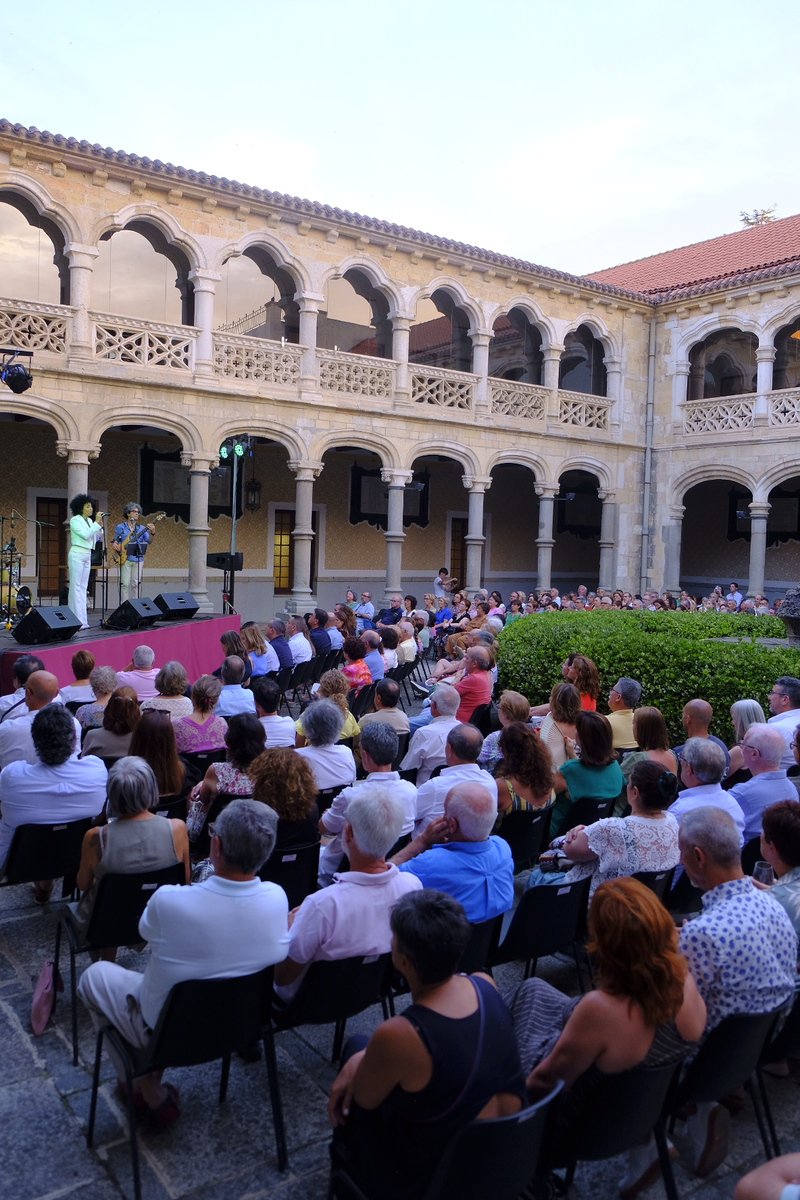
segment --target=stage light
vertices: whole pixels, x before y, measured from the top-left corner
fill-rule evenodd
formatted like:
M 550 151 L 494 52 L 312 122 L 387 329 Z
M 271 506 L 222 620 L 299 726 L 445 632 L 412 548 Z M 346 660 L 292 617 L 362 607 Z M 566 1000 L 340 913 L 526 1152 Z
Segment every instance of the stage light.
M 241 442 L 238 441 L 234 443 L 233 449 L 235 454 L 240 458 L 244 456 L 245 450 L 245 445 Z
M 220 448 L 219 453 L 219 457 L 223 460 L 227 460 L 230 452 L 227 444 L 223 444 Z
M 32 351 L 28 351 L 11 348 L 1 348 L 0 353 L 3 357 L 0 363 L 0 382 L 4 383 L 14 394 L 22 394 L 32 386 L 33 380 L 31 373 L 20 364 L 13 361 L 19 357 L 32 358 Z

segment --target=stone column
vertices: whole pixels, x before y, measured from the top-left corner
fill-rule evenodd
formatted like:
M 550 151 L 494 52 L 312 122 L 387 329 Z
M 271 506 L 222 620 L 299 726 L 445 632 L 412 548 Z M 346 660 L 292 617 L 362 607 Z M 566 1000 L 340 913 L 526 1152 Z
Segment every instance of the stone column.
M 473 350 L 472 372 L 478 376 L 475 391 L 475 409 L 488 411 L 490 403 L 488 380 L 489 347 L 492 335 L 488 332 L 482 331 L 477 331 L 471 335 Z
M 99 255 L 98 248 L 76 244 L 68 244 L 64 251 L 69 263 L 70 279 L 70 305 L 77 310 L 73 313 L 69 352 L 71 356 L 85 358 L 93 356 L 91 324 L 89 313 L 91 306 L 91 286 L 94 261 Z
M 194 369 L 198 374 L 209 375 L 214 374 L 213 347 L 214 307 L 216 285 L 221 279 L 221 274 L 203 270 L 193 270 L 188 274 L 194 290 L 194 324 L 200 331 L 195 346 L 195 356 Z
M 684 505 L 675 505 L 670 507 L 669 512 L 670 522 L 662 527 L 662 539 L 664 546 L 664 578 L 662 590 L 669 590 L 674 593 L 680 591 L 680 572 L 682 521 L 685 510 Z
M 608 590 L 613 590 L 616 586 L 616 534 L 617 508 L 615 492 L 604 489 L 598 489 L 598 496 L 602 502 L 600 541 L 599 585 Z
M 773 389 L 773 371 L 776 348 L 772 345 L 764 345 L 758 347 L 756 351 L 757 373 L 756 397 L 754 411 L 754 426 L 763 426 L 769 425 L 769 402 L 768 395 Z
M 561 357 L 564 349 L 563 345 L 555 344 L 543 349 L 543 365 L 542 384 L 550 393 L 547 403 L 547 416 L 557 419 L 559 410 L 558 397 L 559 377 Z
M 59 457 L 65 457 L 67 461 L 67 480 L 68 502 L 77 495 L 89 492 L 88 474 L 89 468 L 89 463 L 97 458 L 100 452 L 100 444 L 88 445 L 63 441 L 57 441 L 56 450 Z
M 311 552 L 314 533 L 312 522 L 313 502 L 313 485 L 323 466 L 322 462 L 299 461 L 288 461 L 288 467 L 295 475 L 295 524 L 291 534 L 293 547 L 293 572 L 291 597 L 287 604 L 289 611 L 303 613 L 314 607 L 315 602 L 311 585 Z
M 213 605 L 208 595 L 206 558 L 208 550 L 208 535 L 209 531 L 208 508 L 210 471 L 217 465 L 218 455 L 208 452 L 181 452 L 181 462 L 190 469 L 190 514 L 187 529 L 189 538 L 188 588 L 197 601 L 200 611 L 213 612 Z
M 491 485 L 491 477 L 482 478 L 465 475 L 461 478 L 464 486 L 469 492 L 469 505 L 468 532 L 465 538 L 466 550 L 466 576 L 465 585 L 470 596 L 481 587 L 482 550 L 485 540 L 483 532 L 484 493 Z
M 309 295 L 302 296 L 298 295 L 296 299 L 299 307 L 299 342 L 304 348 L 301 360 L 300 386 L 302 391 L 317 391 L 319 384 L 317 357 L 317 320 L 319 311 L 324 301 L 324 297 Z
M 387 526 L 385 531 L 386 553 L 385 600 L 388 600 L 392 594 L 398 593 L 402 594 L 401 580 L 402 560 L 402 547 L 405 537 L 403 522 L 405 485 L 412 480 L 412 471 L 383 468 L 381 472 L 381 479 L 388 487 L 388 499 Z
M 607 371 L 607 383 L 606 392 L 607 398 L 613 403 L 610 415 L 610 422 L 614 425 L 620 425 L 622 417 L 623 383 L 621 358 L 605 357 L 603 361 Z
M 765 565 L 767 542 L 767 524 L 771 505 L 767 502 L 752 501 L 748 506 L 751 519 L 751 532 L 748 581 L 748 594 L 763 593 L 765 581 Z
M 672 378 L 672 388 L 673 432 L 678 436 L 683 436 L 684 409 L 689 397 L 689 384 L 690 366 L 687 360 L 676 365 Z
M 392 316 L 393 335 L 392 340 L 392 357 L 396 364 L 395 387 L 395 397 L 402 404 L 410 401 L 409 373 L 408 366 L 411 322 L 409 318 L 398 316 Z
M 535 493 L 539 498 L 538 535 L 536 540 L 537 550 L 537 588 L 551 588 L 552 570 L 552 555 L 554 544 L 553 526 L 554 522 L 554 498 L 558 491 L 557 486 L 535 485 Z

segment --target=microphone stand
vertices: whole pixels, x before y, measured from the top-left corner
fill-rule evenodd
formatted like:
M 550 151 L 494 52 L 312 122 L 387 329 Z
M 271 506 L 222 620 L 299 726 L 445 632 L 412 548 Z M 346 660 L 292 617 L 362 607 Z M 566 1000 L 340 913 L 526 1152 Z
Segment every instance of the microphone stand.
M 104 513 L 102 517 L 103 536 L 102 543 L 101 586 L 102 595 L 101 618 L 101 627 L 105 627 L 108 589 L 108 572 L 109 570 L 108 561 L 106 521 L 107 514 Z

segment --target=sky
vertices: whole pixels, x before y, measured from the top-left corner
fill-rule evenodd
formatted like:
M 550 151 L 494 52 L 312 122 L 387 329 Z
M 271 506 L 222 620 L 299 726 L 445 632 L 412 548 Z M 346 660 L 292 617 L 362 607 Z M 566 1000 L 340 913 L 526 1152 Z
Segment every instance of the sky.
M 800 15 L 797 0 L 635 2 L 414 0 L 391 4 L 356 0 L 269 0 L 226 6 L 204 0 L 140 0 L 135 4 L 27 0 L 26 5 L 3 5 L 3 64 L 0 70 L 0 116 L 24 124 L 355 211 L 579 274 L 740 229 L 739 211 L 776 205 L 779 218 L 800 212 L 796 108 Z

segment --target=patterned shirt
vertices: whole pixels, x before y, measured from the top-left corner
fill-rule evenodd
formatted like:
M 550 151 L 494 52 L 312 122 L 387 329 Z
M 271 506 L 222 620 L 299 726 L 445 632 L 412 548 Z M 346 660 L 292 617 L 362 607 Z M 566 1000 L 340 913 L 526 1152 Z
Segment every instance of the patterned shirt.
M 727 881 L 710 890 L 702 898 L 703 910 L 697 918 L 686 923 L 680 933 L 679 944 L 707 1007 L 707 1029 L 712 1029 L 727 1016 L 736 1013 L 758 1014 L 775 1010 L 790 999 L 794 993 L 798 940 L 789 918 L 783 908 L 767 893 L 756 888 L 748 876 Z

